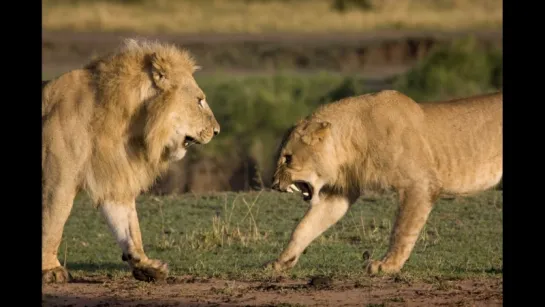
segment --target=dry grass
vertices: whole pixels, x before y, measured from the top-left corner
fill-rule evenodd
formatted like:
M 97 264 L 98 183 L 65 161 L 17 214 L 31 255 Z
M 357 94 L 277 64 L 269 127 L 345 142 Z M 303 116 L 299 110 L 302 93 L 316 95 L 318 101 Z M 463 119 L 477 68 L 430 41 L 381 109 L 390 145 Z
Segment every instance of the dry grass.
M 142 33 L 163 32 L 246 32 L 251 33 L 272 32 L 356 32 L 383 29 L 417 29 L 450 30 L 496 28 L 502 26 L 503 2 L 499 0 L 375 0 L 376 5 L 374 9 L 367 11 L 354 9 L 341 13 L 332 9 L 332 1 L 328 0 L 257 1 L 239 0 L 154 0 L 124 1 L 91 1 L 43 0 L 43 28 L 49 30 L 67 30 L 134 31 Z

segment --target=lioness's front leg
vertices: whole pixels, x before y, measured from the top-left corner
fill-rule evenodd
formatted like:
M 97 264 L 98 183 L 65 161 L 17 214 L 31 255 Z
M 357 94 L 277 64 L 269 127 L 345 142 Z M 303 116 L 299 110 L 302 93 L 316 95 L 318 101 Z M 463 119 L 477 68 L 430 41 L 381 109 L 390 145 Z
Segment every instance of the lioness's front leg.
M 375 274 L 379 272 L 390 273 L 394 273 L 399 272 L 409 257 L 422 229 L 425 224 L 432 209 L 436 194 L 430 192 L 427 188 L 414 187 L 410 189 L 399 191 L 399 197 L 400 203 L 394 226 L 390 238 L 390 243 L 388 251 L 381 261 L 372 260 L 368 263 L 367 268 L 368 273 Z
M 123 253 L 122 260 L 127 261 L 135 278 L 144 281 L 153 281 L 162 280 L 166 278 L 168 274 L 167 264 L 157 260 L 149 259 L 144 252 L 135 201 L 125 203 L 105 202 L 100 205 L 101 213 L 105 218 L 110 229 Z
M 288 245 L 276 260 L 270 264 L 274 270 L 279 271 L 285 269 L 292 268 L 297 262 L 301 254 L 312 241 L 337 222 L 346 214 L 351 202 L 348 197 L 340 196 L 331 195 L 322 197 L 315 203 L 311 202 L 311 206 L 303 218 L 296 227 L 293 232 Z

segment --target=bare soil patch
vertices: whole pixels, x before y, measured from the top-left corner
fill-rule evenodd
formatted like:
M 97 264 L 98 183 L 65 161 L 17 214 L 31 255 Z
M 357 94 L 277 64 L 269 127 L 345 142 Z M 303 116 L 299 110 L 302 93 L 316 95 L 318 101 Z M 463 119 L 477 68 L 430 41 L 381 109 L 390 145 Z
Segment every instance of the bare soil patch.
M 230 280 L 208 279 L 198 279 L 190 277 L 171 277 L 165 282 L 158 284 L 150 284 L 135 281 L 129 277 L 113 280 L 103 277 L 75 280 L 68 284 L 42 286 L 42 306 L 197 306 L 350 306 L 503 306 L 503 281 L 497 278 L 479 279 L 445 280 L 434 282 L 413 282 L 393 277 L 371 277 L 364 281 L 350 281 L 330 280 L 324 282 L 313 280 L 277 280 L 269 282 L 249 282 Z

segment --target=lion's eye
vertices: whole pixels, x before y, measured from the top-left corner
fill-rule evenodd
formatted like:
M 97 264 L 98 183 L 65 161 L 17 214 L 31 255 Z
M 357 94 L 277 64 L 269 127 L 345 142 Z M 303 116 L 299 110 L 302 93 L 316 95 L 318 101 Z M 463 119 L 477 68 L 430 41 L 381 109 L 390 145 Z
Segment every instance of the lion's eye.
M 198 98 L 197 100 L 198 104 L 200 107 L 204 107 L 204 99 L 202 98 Z

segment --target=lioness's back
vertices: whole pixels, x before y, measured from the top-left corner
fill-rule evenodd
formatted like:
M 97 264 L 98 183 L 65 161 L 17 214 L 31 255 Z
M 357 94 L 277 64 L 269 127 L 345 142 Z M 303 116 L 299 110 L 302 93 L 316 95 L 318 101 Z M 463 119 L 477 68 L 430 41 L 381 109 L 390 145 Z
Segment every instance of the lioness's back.
M 502 140 L 503 122 L 502 109 L 503 97 L 501 92 L 442 102 L 419 103 L 425 114 L 428 137 L 430 144 L 434 150 L 435 161 L 446 191 L 460 193 L 467 193 L 493 186 L 502 176 Z

